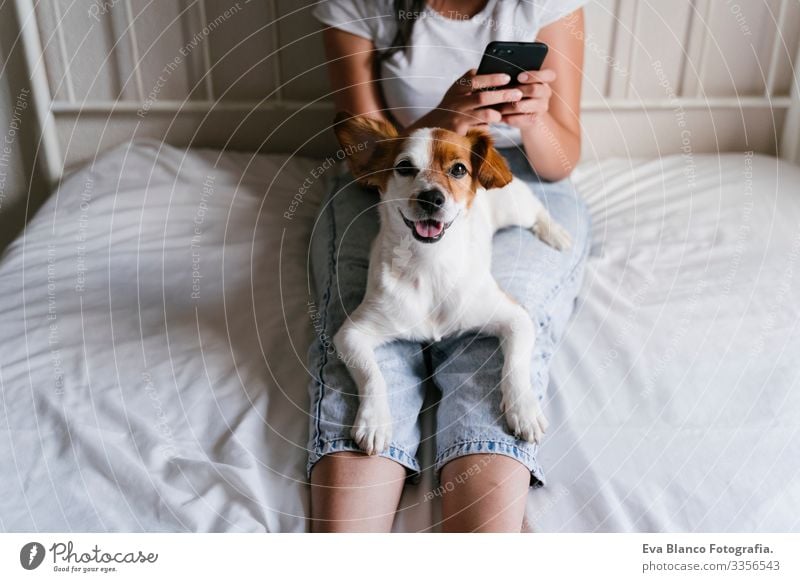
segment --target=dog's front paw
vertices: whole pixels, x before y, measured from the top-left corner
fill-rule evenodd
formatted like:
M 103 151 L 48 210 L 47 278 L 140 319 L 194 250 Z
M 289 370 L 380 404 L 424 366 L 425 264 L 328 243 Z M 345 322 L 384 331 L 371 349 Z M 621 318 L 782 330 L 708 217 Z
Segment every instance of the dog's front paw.
M 388 405 L 362 403 L 359 407 L 355 423 L 351 431 L 351 435 L 361 449 L 369 455 L 376 455 L 382 452 L 388 447 L 392 434 L 392 420 Z
M 535 234 L 544 242 L 555 249 L 560 251 L 569 249 L 572 244 L 572 238 L 568 231 L 558 223 L 551 219 L 537 224 L 534 228 Z
M 529 442 L 540 443 L 549 424 L 540 407 L 537 398 L 531 389 L 523 393 L 504 394 L 501 406 L 510 429 L 516 437 Z

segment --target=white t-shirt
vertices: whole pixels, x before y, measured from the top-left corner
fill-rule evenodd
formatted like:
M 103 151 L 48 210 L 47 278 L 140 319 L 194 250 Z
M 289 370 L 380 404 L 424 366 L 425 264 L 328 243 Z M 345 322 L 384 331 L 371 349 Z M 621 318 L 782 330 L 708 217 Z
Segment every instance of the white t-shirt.
M 488 0 L 485 8 L 471 18 L 456 14 L 441 14 L 427 6 L 417 14 L 404 15 L 415 19 L 410 48 L 396 53 L 381 63 L 381 88 L 386 103 L 399 123 L 409 125 L 437 106 L 448 89 L 466 71 L 479 65 L 485 46 L 492 41 L 534 41 L 539 29 L 563 17 L 585 4 L 587 0 Z M 380 50 L 390 47 L 398 29 L 393 0 L 328 0 L 317 5 L 312 13 L 322 23 L 368 39 Z M 505 124 L 493 124 L 491 130 L 499 146 L 519 145 L 521 141 L 520 131 Z

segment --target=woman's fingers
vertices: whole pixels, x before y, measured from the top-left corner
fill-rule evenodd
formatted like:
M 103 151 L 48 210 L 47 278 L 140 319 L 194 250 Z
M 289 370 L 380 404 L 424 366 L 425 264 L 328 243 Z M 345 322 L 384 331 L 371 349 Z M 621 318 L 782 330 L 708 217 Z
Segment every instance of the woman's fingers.
M 549 98 L 536 99 L 528 98 L 512 103 L 508 103 L 496 108 L 504 115 L 508 115 L 522 113 L 543 113 L 549 111 Z
M 517 81 L 522 84 L 547 83 L 552 83 L 556 78 L 556 73 L 551 69 L 543 69 L 538 71 L 527 71 L 520 73 L 517 77 Z
M 498 109 L 503 115 L 503 121 L 513 126 L 519 126 L 530 122 L 530 116 L 547 112 L 549 108 L 549 101 L 552 95 L 552 90 L 549 84 L 557 78 L 555 72 L 549 69 L 538 71 L 529 71 L 521 73 L 518 77 L 519 84 L 517 87 L 525 97 L 515 102 L 502 105 Z
M 475 109 L 487 107 L 491 107 L 496 105 L 515 102 L 520 100 L 524 97 L 523 92 L 515 88 L 513 89 L 501 89 L 477 92 L 464 97 L 464 104 L 466 109 Z
M 460 133 L 464 133 L 471 127 L 497 123 L 504 121 L 514 126 L 529 124 L 532 116 L 547 111 L 549 99 L 552 92 L 547 83 L 555 79 L 555 73 L 551 70 L 525 72 L 520 74 L 520 84 L 513 87 L 501 88 L 510 83 L 511 79 L 509 75 L 501 74 L 477 75 L 475 69 L 470 69 L 452 85 L 447 109 L 455 114 L 454 125 Z
M 495 74 L 477 75 L 475 69 L 471 69 L 463 75 L 451 86 L 450 95 L 465 95 L 489 93 L 499 93 L 499 96 L 485 97 L 486 102 L 480 103 L 476 106 L 484 106 L 501 102 L 515 100 L 521 98 L 518 94 L 519 89 L 509 87 L 502 92 L 498 89 L 507 85 L 512 81 L 511 76 L 503 73 Z M 488 89 L 494 89 L 494 91 L 484 91 Z M 515 91 L 510 93 L 504 91 Z
M 471 91 L 480 91 L 492 88 L 501 87 L 511 82 L 511 77 L 506 74 L 488 74 L 484 75 L 474 75 L 471 79 Z
M 497 87 L 501 87 L 511 82 L 511 77 L 506 74 L 499 74 L 477 75 L 476 69 L 471 69 L 459 78 L 451 87 L 451 91 L 457 94 L 468 94 L 474 92 Z
M 523 94 L 525 98 L 538 99 L 549 99 L 552 94 L 552 90 L 549 84 L 535 83 L 533 84 L 528 84 L 520 85 L 517 87 Z
M 502 119 L 502 114 L 497 109 L 491 108 L 481 108 L 465 113 L 464 115 L 469 121 L 470 125 L 480 125 L 494 123 L 499 123 Z
M 502 114 L 494 108 L 483 108 L 463 112 L 455 116 L 451 129 L 457 133 L 465 135 L 471 128 L 485 126 L 489 124 L 498 123 L 502 120 Z
M 448 91 L 449 94 L 454 95 L 461 95 L 471 93 L 472 79 L 476 74 L 476 69 L 470 69 L 453 83 Z

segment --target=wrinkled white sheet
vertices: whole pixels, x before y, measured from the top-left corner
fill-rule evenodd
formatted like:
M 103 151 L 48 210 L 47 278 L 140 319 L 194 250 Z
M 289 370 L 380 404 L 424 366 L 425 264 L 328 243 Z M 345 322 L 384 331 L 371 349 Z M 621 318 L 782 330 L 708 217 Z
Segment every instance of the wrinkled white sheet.
M 307 279 L 307 244 L 325 177 L 316 178 L 318 161 L 288 157 L 177 150 L 151 141 L 119 147 L 67 178 L 0 262 L 0 467 L 0 528 L 4 530 L 139 531 L 304 531 L 309 494 L 305 480 L 307 413 L 305 354 L 312 330 Z M 552 426 L 540 459 L 548 475 L 548 487 L 530 493 L 527 529 L 542 531 L 800 531 L 800 364 L 800 292 L 800 169 L 767 157 L 732 154 L 721 156 L 668 157 L 654 161 L 609 160 L 581 165 L 574 177 L 593 213 L 595 241 L 577 311 L 554 360 L 547 411 Z M 395 529 L 419 531 L 435 524 L 440 512 L 430 473 L 420 484 L 407 487 Z

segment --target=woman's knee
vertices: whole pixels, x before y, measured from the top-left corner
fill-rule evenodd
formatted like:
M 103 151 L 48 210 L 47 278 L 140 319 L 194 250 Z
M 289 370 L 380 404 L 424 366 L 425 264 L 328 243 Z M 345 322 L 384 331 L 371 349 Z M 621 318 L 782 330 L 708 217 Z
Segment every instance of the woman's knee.
M 442 468 L 441 479 L 444 492 L 442 497 L 443 517 L 443 530 L 455 532 L 474 531 L 497 532 L 519 532 L 522 525 L 530 481 L 530 472 L 524 464 L 509 456 L 493 454 L 476 454 L 455 458 Z
M 405 476 L 405 467 L 387 458 L 366 455 L 358 452 L 338 452 L 326 455 L 316 463 L 311 472 L 311 529 L 317 532 L 390 532 L 401 494 Z

